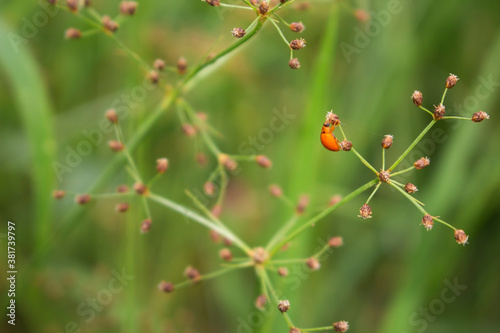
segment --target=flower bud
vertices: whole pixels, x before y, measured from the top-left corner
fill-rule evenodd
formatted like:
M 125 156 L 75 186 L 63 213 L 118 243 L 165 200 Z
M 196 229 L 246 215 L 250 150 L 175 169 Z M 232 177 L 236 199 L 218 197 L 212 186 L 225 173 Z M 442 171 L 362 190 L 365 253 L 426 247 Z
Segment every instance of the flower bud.
M 343 245 L 343 238 L 339 236 L 329 238 L 328 245 L 333 248 L 337 248 Z
M 300 63 L 298 59 L 299 58 L 292 58 L 289 62 L 289 64 L 288 62 L 290 68 L 295 69 L 299 69 L 300 67 Z
M 196 154 L 195 159 L 198 164 L 202 167 L 204 167 L 206 166 L 208 162 L 207 157 L 204 153 L 200 152 Z
M 117 123 L 118 121 L 118 117 L 116 111 L 114 109 L 110 109 L 106 111 L 105 116 L 111 123 Z
M 75 202 L 80 205 L 84 205 L 88 203 L 91 199 L 91 196 L 88 194 L 80 194 L 82 195 L 77 195 L 75 199 Z
M 291 31 L 300 33 L 304 31 L 305 28 L 302 22 L 292 22 L 289 27 Z
M 388 149 L 392 146 L 393 140 L 393 136 L 391 135 L 385 135 L 383 141 L 382 139 L 381 145 L 383 148 L 384 149 Z
M 128 211 L 129 207 L 129 204 L 127 203 L 118 203 L 115 207 L 115 211 L 120 213 L 124 213 Z
M 205 194 L 209 196 L 213 196 L 215 192 L 215 184 L 212 182 L 206 182 L 204 185 L 204 190 Z
M 68 28 L 65 32 L 65 38 L 68 39 L 79 39 L 81 36 L 81 31 L 77 29 L 73 28 Z
M 102 23 L 105 29 L 109 32 L 113 32 L 117 31 L 119 27 L 118 23 L 117 23 L 110 18 L 110 17 L 106 15 L 102 17 Z
M 268 168 L 272 167 L 272 163 L 270 159 L 263 155 L 257 155 L 256 158 L 257 163 L 262 167 L 264 168 Z
M 294 328 L 290 328 L 289 333 L 301 333 L 301 332 L 298 328 L 292 327 Z
M 260 2 L 259 9 L 259 13 L 262 15 L 268 14 L 267 13 L 269 9 L 269 3 L 266 1 L 264 0 Z
M 440 104 L 437 106 L 435 106 L 435 109 L 433 115 L 435 120 L 439 120 L 443 118 L 446 110 L 444 105 Z
M 421 225 L 423 225 L 426 229 L 427 231 L 431 230 L 434 224 L 433 220 L 435 219 L 431 216 L 432 215 L 426 214 L 422 219 Z
M 309 204 L 309 197 L 306 195 L 301 195 L 299 199 L 296 207 L 296 211 L 298 215 L 302 215 Z
M 219 251 L 219 257 L 225 261 L 232 261 L 233 256 L 230 250 L 226 248 L 224 248 Z
M 222 212 L 222 206 L 221 204 L 217 204 L 213 206 L 211 210 L 211 213 L 214 217 L 219 218 L 221 216 Z
M 281 313 L 283 313 L 287 312 L 290 308 L 290 302 L 287 300 L 280 300 L 278 305 L 278 309 L 279 309 Z
M 138 182 L 136 183 L 135 183 L 133 187 L 136 193 L 140 195 L 145 195 L 148 191 L 148 190 L 147 186 L 142 183 Z
M 334 114 L 333 111 L 328 111 L 326 115 L 326 122 L 329 123 L 335 127 L 339 126 L 340 124 L 340 120 L 337 114 Z
M 472 121 L 477 123 L 481 122 L 486 119 L 490 119 L 490 116 L 486 113 L 483 111 L 479 111 L 475 113 L 474 113 L 472 117 Z
M 185 135 L 189 137 L 191 137 L 195 136 L 197 132 L 195 127 L 192 125 L 187 123 L 182 125 L 182 129 Z
M 353 145 L 352 142 L 345 139 L 346 140 L 343 140 L 340 144 L 341 147 L 343 151 L 349 151 L 351 150 Z
M 288 274 L 288 269 L 284 267 L 279 267 L 278 270 L 278 274 L 282 277 L 286 277 Z
M 160 76 L 158 72 L 154 70 L 153 70 L 148 73 L 148 78 L 152 84 L 158 84 L 160 79 Z
M 468 240 L 469 236 L 465 234 L 464 230 L 458 229 L 456 231 L 455 229 L 454 235 L 457 242 L 457 243 L 465 246 L 465 244 L 468 244 Z
M 269 188 L 270 194 L 274 197 L 281 197 L 283 193 L 281 187 L 275 184 L 273 184 L 269 186 Z
M 188 65 L 187 61 L 184 57 L 180 57 L 178 60 L 177 64 L 177 68 L 178 72 L 180 75 L 184 75 L 186 73 Z
M 213 242 L 216 243 L 220 242 L 222 238 L 216 231 L 212 230 L 210 230 L 210 236 Z
M 130 16 L 134 15 L 137 8 L 137 2 L 133 1 L 122 1 L 120 4 L 120 10 L 121 14 L 126 15 L 130 15 Z
M 422 105 L 423 100 L 423 96 L 421 92 L 416 90 L 415 90 L 412 95 L 412 99 L 414 104 L 419 107 Z
M 420 170 L 426 167 L 430 164 L 430 160 L 426 157 L 422 157 L 414 163 L 415 168 Z
M 165 67 L 165 61 L 161 59 L 160 60 L 159 58 L 154 61 L 153 66 L 156 70 L 160 71 L 164 69 Z
M 237 169 L 238 165 L 238 163 L 234 160 L 230 158 L 227 154 L 220 154 L 218 157 L 219 161 L 226 169 L 230 171 L 234 171 Z
M 65 191 L 61 190 L 54 190 L 52 196 L 53 194 L 53 198 L 57 199 L 61 199 L 66 195 Z
M 193 266 L 189 266 L 185 269 L 184 274 L 185 276 L 193 282 L 198 282 L 201 280 L 201 276 L 198 270 L 192 267 Z
M 235 27 L 232 31 L 232 35 L 237 38 L 241 38 L 245 36 L 246 32 L 245 30 L 241 28 L 237 28 Z
M 372 212 L 371 208 L 368 204 L 364 204 L 361 208 L 360 211 L 360 215 L 358 215 L 358 217 L 362 217 L 364 219 L 371 218 Z
M 256 247 L 252 252 L 252 257 L 254 261 L 256 264 L 260 264 L 264 263 L 268 258 L 269 260 L 269 255 L 263 247 Z
M 334 195 L 330 200 L 329 202 L 329 206 L 332 206 L 336 204 L 340 201 L 342 200 L 342 196 L 338 195 Z
M 417 187 L 413 184 L 411 183 L 407 183 L 404 188 L 406 192 L 412 194 L 416 192 L 417 191 L 418 191 Z
M 232 246 L 233 243 L 229 238 L 223 237 L 223 239 L 222 239 L 224 244 L 229 247 Z
M 66 3 L 66 4 L 68 8 L 71 12 L 76 13 L 78 10 L 78 0 L 67 0 Z
M 205 0 L 205 2 L 212 6 L 220 6 L 220 0 Z
M 318 260 L 316 258 L 310 257 L 312 258 L 307 259 L 306 263 L 307 267 L 311 269 L 312 270 L 318 270 L 320 268 L 320 264 Z
M 168 168 L 169 162 L 167 158 L 159 158 L 161 159 L 157 159 L 156 163 L 157 161 L 156 169 L 159 173 L 163 174 Z
M 142 234 L 149 232 L 151 228 L 152 224 L 152 223 L 151 219 L 146 219 L 141 222 L 141 225 L 140 229 Z
M 455 86 L 457 82 L 460 79 L 455 75 L 450 73 L 446 81 L 446 88 L 449 89 Z
M 120 141 L 112 140 L 108 142 L 108 145 L 112 151 L 119 152 L 123 150 L 124 149 L 124 145 Z
M 119 185 L 116 190 L 119 193 L 127 193 L 129 190 L 128 186 L 126 185 Z
M 390 179 L 390 172 L 386 171 L 380 171 L 378 176 L 380 181 L 383 182 L 387 183 Z
M 301 39 L 296 39 L 291 41 L 289 47 L 294 50 L 298 50 L 304 48 L 306 45 L 306 41 L 304 39 L 300 38 Z
M 354 11 L 354 15 L 357 20 L 362 23 L 365 23 L 369 21 L 371 17 L 370 13 L 362 9 L 357 9 Z
M 267 296 L 263 294 L 261 294 L 256 298 L 255 305 L 258 309 L 263 309 L 265 306 L 267 302 Z
M 158 284 L 158 289 L 163 292 L 168 293 L 169 293 L 173 292 L 175 288 L 173 283 L 169 282 L 161 281 L 159 285 Z
M 333 325 L 335 332 L 345 332 L 349 329 L 349 325 L 347 321 L 342 321 L 338 322 L 335 322 Z

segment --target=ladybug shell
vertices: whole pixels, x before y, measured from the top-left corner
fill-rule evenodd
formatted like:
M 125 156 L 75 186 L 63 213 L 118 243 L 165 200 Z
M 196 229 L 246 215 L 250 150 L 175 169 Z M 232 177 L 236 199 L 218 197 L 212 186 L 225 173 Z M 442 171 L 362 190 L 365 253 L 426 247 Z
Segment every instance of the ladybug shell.
M 322 127 L 320 139 L 323 146 L 327 149 L 331 151 L 340 151 L 339 142 L 332 132 L 334 130 L 329 128 L 329 124 L 324 124 Z

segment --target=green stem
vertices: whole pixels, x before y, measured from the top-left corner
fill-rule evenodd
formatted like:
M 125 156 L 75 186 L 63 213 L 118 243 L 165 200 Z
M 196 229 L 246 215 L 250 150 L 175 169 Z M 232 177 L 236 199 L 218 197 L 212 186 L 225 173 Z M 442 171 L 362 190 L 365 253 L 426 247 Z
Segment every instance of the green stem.
M 263 280 L 264 280 L 267 285 L 268 290 L 269 290 L 271 295 L 274 300 L 274 301 L 277 305 L 279 302 L 276 291 L 275 291 L 269 278 L 266 271 L 263 268 L 261 274 Z M 293 323 L 287 313 L 283 313 L 283 316 L 285 320 L 290 328 L 294 327 Z
M 434 117 L 434 114 L 430 111 L 424 107 L 423 106 L 419 106 L 419 108 L 428 113 L 433 117 Z
M 408 168 L 401 171 L 395 172 L 396 173 L 391 173 L 391 177 L 394 176 L 398 175 L 403 174 L 412 170 L 415 169 L 415 166 L 412 166 Z
M 335 328 L 332 326 L 328 326 L 324 327 L 312 328 L 304 329 L 300 329 L 301 332 L 308 332 L 319 331 L 332 330 Z
M 448 89 L 449 88 L 445 88 L 444 92 L 442 96 L 440 104 L 443 105 Z
M 294 226 L 298 219 L 298 217 L 295 213 L 288 221 L 288 222 L 281 227 L 275 234 L 266 247 L 266 251 L 269 251 L 286 233 Z
M 220 3 L 220 7 L 236 8 L 239 9 L 254 10 L 255 12 L 254 8 L 245 6 L 238 5 L 234 5 L 230 4 Z
M 467 117 L 453 116 L 446 116 L 441 119 L 455 119 L 466 120 L 470 121 L 471 119 L 471 117 Z
M 286 38 L 281 30 L 277 24 L 273 19 L 270 19 L 270 22 L 274 25 L 278 32 L 281 37 L 287 46 L 290 47 L 290 43 Z
M 375 188 L 369 197 L 366 202 L 367 205 L 373 197 L 380 187 L 382 183 L 380 181 L 376 186 Z
M 371 170 L 377 175 L 380 173 L 367 161 L 353 148 L 350 150 L 360 159 L 363 164 Z
M 414 198 L 401 188 L 395 184 L 391 183 L 388 183 L 399 191 L 413 203 L 424 215 L 428 214 L 425 210 Z

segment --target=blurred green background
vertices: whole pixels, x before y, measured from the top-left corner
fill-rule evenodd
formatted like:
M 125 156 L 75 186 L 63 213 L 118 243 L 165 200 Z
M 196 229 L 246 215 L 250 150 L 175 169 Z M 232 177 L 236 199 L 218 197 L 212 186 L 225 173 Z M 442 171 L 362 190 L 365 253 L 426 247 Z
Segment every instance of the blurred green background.
M 341 234 L 346 245 L 332 253 L 318 272 L 307 274 L 292 273 L 290 279 L 275 283 L 292 305 L 290 314 L 299 327 L 325 326 L 339 320 L 349 320 L 352 332 L 500 332 L 499 249 L 500 134 L 498 117 L 500 77 L 500 3 L 496 1 L 300 1 L 279 13 L 287 20 L 304 22 L 307 47 L 297 53 L 303 68 L 294 72 L 287 67 L 289 52 L 270 23 L 253 40 L 195 86 L 186 96 L 196 109 L 208 113 L 210 123 L 224 134 L 219 146 L 228 153 L 237 153 L 240 145 L 269 127 L 276 109 L 297 116 L 258 151 L 273 159 L 273 169 L 263 170 L 254 163 L 243 163 L 240 174 L 231 178 L 222 219 L 252 246 L 263 245 L 292 212 L 267 194 L 268 184 L 277 182 L 294 201 L 304 192 L 311 196 L 310 214 L 322 210 L 334 194 L 345 195 L 373 177 L 353 154 L 328 152 L 318 143 L 325 112 L 333 108 L 340 116 L 350 141 L 377 169 L 381 164 L 380 142 L 385 134 L 394 134 L 394 144 L 386 156 L 393 162 L 426 125 L 430 117 L 412 105 L 409 97 L 415 88 L 424 92 L 424 106 L 438 104 L 449 72 L 459 75 L 461 81 L 447 94 L 447 113 L 468 116 L 482 108 L 492 119 L 483 123 L 441 121 L 426 137 L 406 163 L 428 155 L 432 165 L 403 179 L 419 186 L 416 198 L 425 202 L 429 211 L 470 234 L 470 244 L 464 247 L 457 245 L 449 228 L 437 224 L 430 233 L 420 226 L 421 213 L 398 193 L 383 186 L 372 201 L 373 219 L 363 220 L 356 217 L 369 192 L 355 199 L 294 241 L 286 257 L 306 257 L 327 237 Z M 108 38 L 99 34 L 73 42 L 63 39 L 66 27 L 86 28 L 70 14 L 60 10 L 43 22 L 45 10 L 35 1 L 2 1 L 0 29 L 1 180 L 0 205 L 2 253 L 6 253 L 6 221 L 16 221 L 18 281 L 16 297 L 17 319 L 15 328 L 7 324 L 5 315 L 0 325 L 3 332 L 162 332 L 288 332 L 277 310 L 260 313 L 252 305 L 259 291 L 252 270 L 241 271 L 166 295 L 156 291 L 159 280 L 181 281 L 184 268 L 191 264 L 203 272 L 215 271 L 219 264 L 217 252 L 221 245 L 211 242 L 206 229 L 152 203 L 153 229 L 146 235 L 137 232 L 144 215 L 139 201 L 132 201 L 132 208 L 125 216 L 114 213 L 115 200 L 97 201 L 80 210 L 70 198 L 55 203 L 50 196 L 54 188 L 83 193 L 97 180 L 113 156 L 105 143 L 93 147 L 90 154 L 59 182 L 51 164 L 65 161 L 68 146 L 74 149 L 85 136 L 83 131 L 95 130 L 115 99 L 131 92 L 143 79 L 138 67 Z M 246 27 L 253 19 L 252 12 L 216 8 L 194 1 L 140 2 L 136 15 L 122 24 L 117 36 L 149 62 L 160 56 L 171 66 L 183 55 L 192 65 L 212 50 L 220 50 L 233 41 L 232 27 Z M 213 157 L 204 169 L 193 160 L 200 147 L 198 140 L 184 137 L 175 110 L 171 109 L 155 125 L 133 155 L 146 178 L 153 177 L 156 157 L 168 156 L 171 167 L 156 188 L 156 192 L 191 207 L 183 189 L 199 192 L 215 165 Z M 80 304 L 106 290 L 115 270 L 135 277 L 103 307 L 82 316 Z M 124 125 L 125 135 L 130 136 L 162 96 L 159 88 L 133 107 Z M 101 190 L 111 192 L 119 183 L 132 182 L 122 170 L 107 178 Z M 117 14 L 119 1 L 94 2 L 100 13 Z M 452 300 L 446 288 L 455 281 L 468 287 Z M 357 8 L 374 13 L 371 23 L 359 22 L 353 11 Z M 7 304 L 5 278 L 0 280 L 3 304 Z M 377 14 L 396 8 L 396 12 L 385 17 Z M 176 75 L 168 75 L 164 81 L 173 83 Z M 357 48 L 346 57 L 346 47 Z M 6 254 L 0 265 L 6 272 Z M 103 143 L 113 138 L 106 134 Z

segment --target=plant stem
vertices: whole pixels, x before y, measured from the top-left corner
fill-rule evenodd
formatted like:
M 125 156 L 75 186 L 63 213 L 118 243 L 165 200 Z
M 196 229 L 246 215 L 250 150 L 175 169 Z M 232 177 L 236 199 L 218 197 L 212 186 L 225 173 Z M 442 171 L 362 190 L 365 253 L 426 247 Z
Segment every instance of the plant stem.
M 468 120 L 470 121 L 471 119 L 471 117 L 467 117 L 453 116 L 446 116 L 441 119 L 453 119 Z
M 440 104 L 443 105 L 448 89 L 449 88 L 445 88 L 444 92 L 442 96 Z
M 375 188 L 369 197 L 366 202 L 367 205 L 369 202 L 373 197 L 380 187 L 382 183 L 380 181 L 376 186 Z
M 328 330 L 332 330 L 335 328 L 332 326 L 328 326 L 326 327 L 311 328 L 305 329 L 300 329 L 301 332 L 305 332 L 320 331 Z
M 396 173 L 391 173 L 391 177 L 394 176 L 398 175 L 403 174 L 412 170 L 415 169 L 415 166 L 412 166 L 408 168 L 401 171 L 395 172 Z
M 270 293 L 276 304 L 280 303 L 279 302 L 276 291 L 275 291 L 269 278 L 266 271 L 262 268 L 261 276 L 267 285 L 267 287 Z M 293 323 L 287 313 L 283 313 L 283 316 L 285 320 L 290 328 L 294 327 Z
M 434 114 L 430 111 L 424 107 L 423 106 L 419 106 L 419 108 L 428 113 L 433 117 L 434 117 Z
M 298 218 L 297 214 L 295 214 L 277 231 L 266 247 L 266 251 L 269 251 L 286 233 L 294 226 L 298 219 Z
M 255 12 L 254 8 L 245 6 L 237 5 L 230 4 L 220 3 L 220 7 L 236 8 L 239 9 L 254 10 Z
M 290 43 L 289 42 L 284 35 L 277 23 L 272 19 L 270 19 L 270 21 L 275 27 L 281 37 L 287 46 L 290 47 Z
M 388 183 L 399 191 L 413 203 L 424 215 L 428 214 L 422 206 L 411 196 L 398 186 L 396 184 L 390 183 Z

